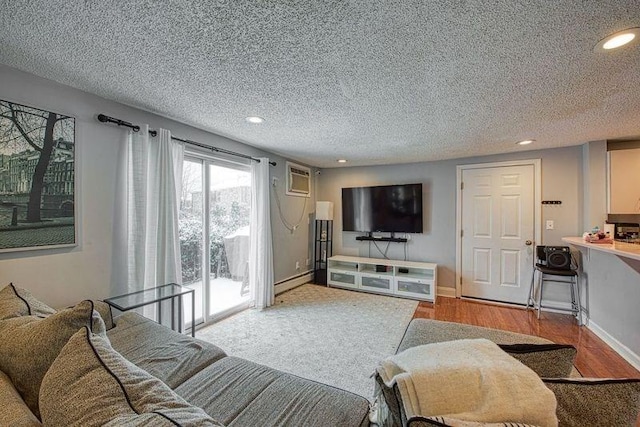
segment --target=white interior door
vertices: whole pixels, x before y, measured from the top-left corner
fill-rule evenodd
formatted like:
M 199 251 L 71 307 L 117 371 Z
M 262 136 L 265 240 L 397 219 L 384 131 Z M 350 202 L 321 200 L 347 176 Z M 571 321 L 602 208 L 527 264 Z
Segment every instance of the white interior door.
M 461 296 L 522 304 L 526 303 L 532 271 L 534 231 L 535 175 L 534 165 L 521 165 L 462 170 L 461 223 Z

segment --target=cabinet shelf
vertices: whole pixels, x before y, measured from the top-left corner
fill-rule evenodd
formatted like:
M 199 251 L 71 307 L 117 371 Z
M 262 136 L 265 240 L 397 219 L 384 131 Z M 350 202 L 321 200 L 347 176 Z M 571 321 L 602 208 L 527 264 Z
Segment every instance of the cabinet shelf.
M 331 266 L 330 268 L 337 271 L 353 272 L 357 272 L 358 271 L 358 267 L 357 266 L 345 265 L 334 265 L 336 266 Z
M 378 276 L 388 276 L 392 277 L 395 275 L 391 272 L 377 272 L 374 270 L 361 270 L 360 272 L 364 274 Z
M 430 280 L 434 280 L 434 276 L 433 275 L 423 274 L 419 274 L 413 273 L 415 274 L 407 273 L 397 273 L 395 276 L 402 279 L 413 279 Z
M 393 270 L 383 271 L 376 271 L 376 267 L 375 266 L 367 265 L 362 265 L 361 263 L 361 267 L 360 271 L 363 273 L 371 274 L 376 275 L 384 275 L 393 276 Z

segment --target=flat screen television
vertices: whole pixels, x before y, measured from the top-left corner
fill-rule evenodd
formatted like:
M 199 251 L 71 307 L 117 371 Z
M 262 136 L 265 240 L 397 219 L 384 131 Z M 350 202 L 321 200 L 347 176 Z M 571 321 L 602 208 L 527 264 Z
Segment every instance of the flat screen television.
M 342 188 L 342 215 L 343 231 L 372 232 L 390 232 L 423 233 L 423 226 L 422 183 L 415 184 L 393 185 L 368 187 Z

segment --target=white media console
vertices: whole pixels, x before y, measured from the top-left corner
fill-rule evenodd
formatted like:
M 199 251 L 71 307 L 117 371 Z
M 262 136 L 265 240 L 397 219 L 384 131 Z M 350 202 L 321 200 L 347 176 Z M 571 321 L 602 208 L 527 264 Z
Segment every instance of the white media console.
M 435 302 L 437 291 L 437 264 L 407 261 L 345 256 L 339 255 L 328 258 L 328 273 L 327 282 L 329 286 L 396 296 Z

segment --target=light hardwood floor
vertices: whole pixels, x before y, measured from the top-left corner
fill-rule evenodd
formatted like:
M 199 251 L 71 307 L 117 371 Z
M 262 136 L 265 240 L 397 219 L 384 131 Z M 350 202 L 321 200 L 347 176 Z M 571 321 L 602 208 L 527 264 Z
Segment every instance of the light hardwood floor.
M 439 297 L 435 305 L 427 302 L 420 302 L 414 314 L 414 318 L 424 318 L 456 322 L 539 336 L 550 340 L 556 343 L 574 345 L 577 349 L 575 365 L 583 377 L 609 378 L 640 378 L 640 372 L 627 362 L 586 327 L 579 327 L 573 317 L 569 315 L 542 312 L 541 319 L 537 319 L 535 311 L 501 306 L 461 299 Z

